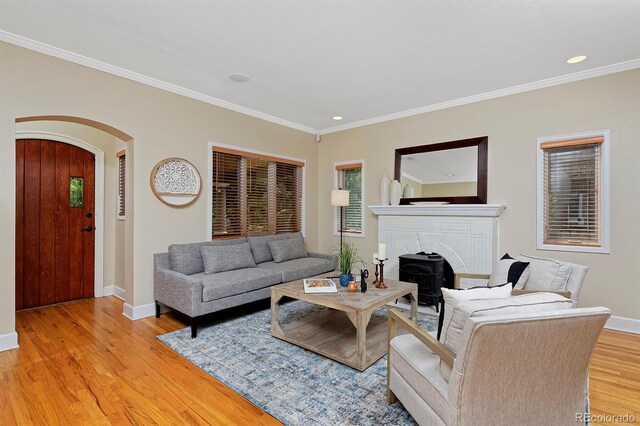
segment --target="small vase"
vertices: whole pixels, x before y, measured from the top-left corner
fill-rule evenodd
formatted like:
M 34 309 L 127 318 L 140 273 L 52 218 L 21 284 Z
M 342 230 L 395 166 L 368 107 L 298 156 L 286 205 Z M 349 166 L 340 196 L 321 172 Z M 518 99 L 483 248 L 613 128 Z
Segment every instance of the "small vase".
M 406 184 L 403 190 L 403 198 L 413 198 L 414 194 L 413 188 L 410 184 Z
M 398 205 L 400 204 L 401 194 L 401 186 L 398 180 L 393 180 L 390 185 L 389 192 L 389 198 L 391 205 Z
M 348 286 L 349 282 L 353 280 L 353 275 L 351 274 L 340 274 L 340 282 L 341 286 L 346 287 Z
M 379 188 L 380 205 L 389 205 L 389 191 L 390 181 L 386 174 L 380 179 Z
M 352 293 L 354 293 L 358 291 L 358 287 L 357 284 L 355 280 L 351 280 L 353 281 L 349 281 L 348 286 L 348 291 Z

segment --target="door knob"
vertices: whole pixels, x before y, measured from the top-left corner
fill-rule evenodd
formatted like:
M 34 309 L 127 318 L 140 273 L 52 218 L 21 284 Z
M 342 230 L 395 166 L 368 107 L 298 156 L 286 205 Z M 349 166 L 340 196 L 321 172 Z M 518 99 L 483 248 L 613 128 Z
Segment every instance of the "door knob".
M 84 231 L 90 232 L 91 231 L 94 229 L 92 226 L 86 226 L 84 229 Z

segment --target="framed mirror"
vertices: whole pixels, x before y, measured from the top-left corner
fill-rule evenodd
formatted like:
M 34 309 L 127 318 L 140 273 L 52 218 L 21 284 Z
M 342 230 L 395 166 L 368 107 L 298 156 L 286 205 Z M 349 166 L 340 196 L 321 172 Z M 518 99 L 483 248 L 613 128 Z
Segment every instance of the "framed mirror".
M 400 204 L 487 204 L 487 164 L 488 136 L 395 149 L 395 179 L 399 181 L 403 189 L 403 197 Z
M 201 189 L 201 178 L 196 168 L 188 161 L 181 158 L 167 158 L 156 164 L 151 173 L 150 180 L 151 188 L 154 194 L 159 200 L 168 205 L 174 207 L 184 207 L 194 202 L 197 198 Z

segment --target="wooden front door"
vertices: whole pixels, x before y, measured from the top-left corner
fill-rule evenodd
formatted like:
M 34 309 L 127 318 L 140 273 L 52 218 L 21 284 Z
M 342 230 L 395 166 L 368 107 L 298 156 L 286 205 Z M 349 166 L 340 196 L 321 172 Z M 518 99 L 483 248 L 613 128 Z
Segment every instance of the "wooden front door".
M 93 154 L 77 147 L 52 140 L 16 140 L 16 309 L 24 309 L 94 296 L 94 257 L 95 249 L 94 232 L 95 220 L 94 216 L 95 160 Z

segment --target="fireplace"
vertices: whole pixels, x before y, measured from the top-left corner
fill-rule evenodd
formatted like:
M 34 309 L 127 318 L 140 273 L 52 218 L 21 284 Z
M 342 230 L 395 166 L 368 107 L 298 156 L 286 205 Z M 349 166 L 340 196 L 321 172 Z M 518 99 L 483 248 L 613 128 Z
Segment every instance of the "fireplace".
M 438 313 L 438 306 L 441 296 L 441 287 L 453 288 L 453 270 L 450 265 L 444 257 L 437 253 L 430 253 L 420 252 L 415 254 L 407 254 L 399 256 L 399 281 L 418 283 L 418 303 L 424 305 L 433 305 Z

